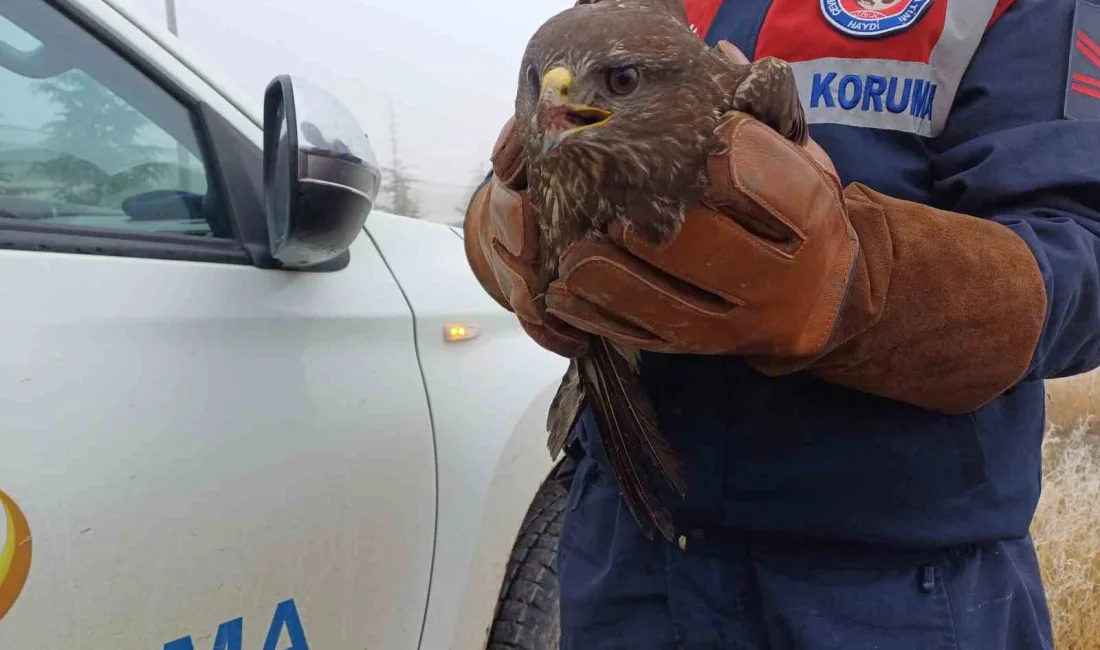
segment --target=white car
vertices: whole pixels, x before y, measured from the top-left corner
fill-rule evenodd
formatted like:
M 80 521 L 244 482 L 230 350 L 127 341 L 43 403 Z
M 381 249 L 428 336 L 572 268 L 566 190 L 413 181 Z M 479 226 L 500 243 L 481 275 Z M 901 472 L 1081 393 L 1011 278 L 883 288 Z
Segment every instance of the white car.
M 556 580 L 552 570 L 564 494 L 545 446 L 545 415 L 566 362 L 536 346 L 479 287 L 467 265 L 460 230 L 369 210 L 380 178 L 369 143 L 341 103 L 302 79 L 277 78 L 256 102 L 229 89 L 182 52 L 177 41 L 103 0 L 6 0 L 0 4 L 0 650 L 286 650 L 553 647 L 556 633 Z

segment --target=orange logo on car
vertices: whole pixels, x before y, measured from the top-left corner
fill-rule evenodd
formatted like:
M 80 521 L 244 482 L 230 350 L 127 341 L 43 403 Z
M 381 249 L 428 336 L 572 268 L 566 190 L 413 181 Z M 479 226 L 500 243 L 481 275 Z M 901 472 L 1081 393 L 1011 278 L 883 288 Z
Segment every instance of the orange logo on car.
M 25 517 L 20 509 L 9 496 L 0 490 L 0 620 L 7 614 L 22 590 L 29 574 L 31 559 L 31 537 L 29 527 Z

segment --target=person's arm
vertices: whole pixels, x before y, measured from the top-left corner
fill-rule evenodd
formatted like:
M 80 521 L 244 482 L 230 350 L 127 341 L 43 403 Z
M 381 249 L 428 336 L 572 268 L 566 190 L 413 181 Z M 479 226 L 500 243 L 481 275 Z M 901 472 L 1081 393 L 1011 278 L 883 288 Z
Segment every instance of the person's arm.
M 970 240 L 962 220 L 924 236 L 941 242 L 940 265 L 952 274 L 927 273 L 922 290 L 897 292 L 883 301 L 885 313 L 866 333 L 852 337 L 806 369 L 835 383 L 944 410 L 970 410 L 990 401 L 1019 382 L 1079 374 L 1100 366 L 1100 154 L 1100 99 L 1078 111 L 1094 119 L 1064 119 L 1067 67 L 1075 46 L 1073 23 L 1075 0 L 1015 0 L 989 29 L 967 69 L 943 133 L 930 143 L 935 205 L 947 211 L 978 216 L 1013 233 L 1031 254 L 1026 262 L 1011 254 L 989 256 L 985 239 Z M 762 369 L 776 373 L 790 369 L 790 360 L 770 359 L 759 362 Z M 937 210 L 923 207 L 912 211 L 921 226 Z M 1041 278 L 1042 301 L 1026 287 Z M 935 283 L 954 285 L 956 292 L 935 292 Z M 933 253 L 935 246 L 928 241 L 919 249 Z M 1024 316 L 1030 315 L 1041 327 L 1033 328 Z M 1090 72 L 1100 78 L 1100 66 Z
M 1100 99 L 1086 95 L 1069 101 L 1075 107 L 1068 119 L 1062 111 L 1067 101 L 1067 77 L 1077 73 L 1100 78 L 1100 67 L 1075 52 L 1074 0 L 1015 0 L 988 30 L 961 83 L 944 132 L 930 144 L 935 206 L 947 211 L 978 216 L 1013 233 L 1031 254 L 1026 264 L 1014 255 L 989 256 L 983 239 L 969 241 L 961 220 L 939 232 L 941 267 L 954 270 L 948 275 L 927 272 L 922 291 L 902 291 L 882 302 L 887 313 L 868 332 L 849 339 L 836 350 L 809 365 L 808 370 L 830 381 L 919 403 L 942 405 L 954 390 L 961 400 L 949 410 L 972 410 L 1020 382 L 1075 375 L 1100 367 L 1100 120 Z M 1026 300 L 1037 268 L 1042 287 L 1043 301 Z M 761 361 L 761 369 L 783 372 L 785 359 Z M 1100 28 L 1100 9 L 1086 5 L 1080 11 L 1090 12 L 1090 23 Z M 923 222 L 938 211 L 917 207 L 913 214 Z M 935 292 L 936 281 L 958 287 L 953 293 Z M 1032 312 L 1041 326 L 1034 330 L 1020 317 Z M 971 303 L 974 308 L 941 306 L 942 300 Z M 1015 328 L 1029 331 L 1026 344 Z M 927 241 L 922 248 L 933 254 L 935 245 Z M 938 237 L 931 228 L 925 238 Z
M 592 237 L 566 250 L 560 266 L 560 280 L 551 283 L 546 299 L 547 312 L 582 330 L 603 335 L 625 345 L 657 352 L 738 355 L 765 374 L 774 376 L 801 371 L 849 388 L 943 412 L 964 412 L 978 408 L 1015 385 L 1026 372 L 1045 320 L 1046 291 L 1038 263 L 1025 242 L 1009 228 L 994 221 L 889 197 L 857 183 L 844 187 L 805 151 L 749 116 L 737 115 L 724 122 L 718 133 L 728 146 L 710 158 L 708 197 L 690 211 L 675 238 L 659 248 L 644 242 L 628 226 L 612 225 L 609 238 Z
M 1080 94 L 1076 119 L 1063 119 L 1068 64 L 1072 55 L 1078 65 L 1068 74 L 1081 73 L 1100 79 L 1100 68 L 1074 52 L 1077 37 L 1073 27 L 1075 0 L 1016 0 L 990 28 L 964 77 L 944 132 L 934 143 L 933 168 L 937 178 L 935 189 L 941 207 L 986 217 L 1009 227 L 1025 241 L 1037 260 L 1048 297 L 1042 331 L 1024 379 L 1044 379 L 1083 373 L 1100 365 L 1100 99 Z M 1100 28 L 1100 9 L 1085 5 L 1080 11 L 1091 13 L 1091 25 Z

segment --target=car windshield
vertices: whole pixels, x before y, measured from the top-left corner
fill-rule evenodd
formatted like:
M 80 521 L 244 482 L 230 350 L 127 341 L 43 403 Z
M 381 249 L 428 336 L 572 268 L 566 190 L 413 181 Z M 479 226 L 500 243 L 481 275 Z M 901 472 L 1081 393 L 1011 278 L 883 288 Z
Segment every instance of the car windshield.
M 188 109 L 117 54 L 46 3 L 33 1 L 0 5 L 0 218 L 70 226 L 208 236 L 215 233 L 206 214 L 207 174 L 194 123 Z

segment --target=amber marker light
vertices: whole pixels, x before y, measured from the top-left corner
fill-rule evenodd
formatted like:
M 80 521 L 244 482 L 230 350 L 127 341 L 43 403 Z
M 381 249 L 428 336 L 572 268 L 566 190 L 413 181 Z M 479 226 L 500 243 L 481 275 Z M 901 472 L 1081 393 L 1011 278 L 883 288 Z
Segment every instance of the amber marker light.
M 477 337 L 480 333 L 480 328 L 476 325 L 468 323 L 449 323 L 444 326 L 444 340 L 447 342 L 459 342 L 469 340 Z

